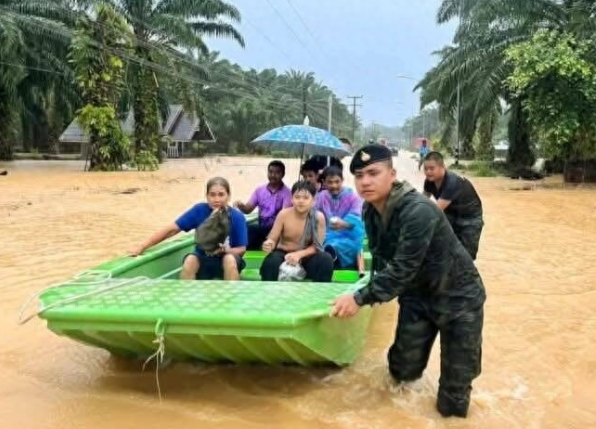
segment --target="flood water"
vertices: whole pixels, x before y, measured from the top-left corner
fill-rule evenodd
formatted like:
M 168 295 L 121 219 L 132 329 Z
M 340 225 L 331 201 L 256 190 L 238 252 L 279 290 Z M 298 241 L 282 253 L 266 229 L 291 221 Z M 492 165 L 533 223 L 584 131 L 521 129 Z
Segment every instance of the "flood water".
M 55 335 L 46 329 L 44 321 L 36 319 L 21 327 L 16 322 L 20 306 L 31 293 L 122 254 L 202 198 L 206 179 L 218 174 L 231 179 L 233 198 L 246 199 L 253 188 L 266 180 L 266 158 L 212 158 L 204 160 L 170 161 L 158 172 L 83 173 L 80 162 L 32 162 L 0 163 L 0 170 L 9 169 L 9 175 L 0 177 L 0 427 L 21 429 L 118 428 L 355 428 L 525 428 L 596 428 L 596 230 L 596 187 L 573 188 L 525 184 L 502 178 L 472 179 L 483 200 L 486 224 L 477 262 L 487 290 L 482 374 L 475 382 L 469 419 L 442 419 L 434 408 L 439 372 L 439 347 L 436 343 L 425 377 L 406 388 L 394 385 L 386 370 L 385 354 L 393 338 L 397 306 L 394 302 L 375 309 L 365 351 L 353 365 L 345 369 L 188 364 L 175 364 L 160 372 L 163 403 L 157 397 L 153 371 L 142 372 L 140 364 L 110 357 L 108 353 Z M 420 187 L 423 179 L 411 157 L 404 153 L 397 160 L 398 176 Z M 287 184 L 297 178 L 297 160 L 288 161 Z M 555 186 L 558 178 L 548 179 Z

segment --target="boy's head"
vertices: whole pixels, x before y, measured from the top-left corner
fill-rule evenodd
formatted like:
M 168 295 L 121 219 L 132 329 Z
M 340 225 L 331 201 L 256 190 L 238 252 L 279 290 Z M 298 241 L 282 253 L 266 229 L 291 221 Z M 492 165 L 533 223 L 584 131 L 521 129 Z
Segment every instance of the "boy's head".
M 268 168 L 268 179 L 270 184 L 276 186 L 282 183 L 282 181 L 285 175 L 285 165 L 280 160 L 274 160 L 269 163 Z
M 300 173 L 304 180 L 305 181 L 310 183 L 316 186 L 319 181 L 319 167 L 317 162 L 313 159 L 309 159 L 302 165 L 300 169 Z
M 427 154 L 424 159 L 424 171 L 426 178 L 429 182 L 433 182 L 442 181 L 445 175 L 446 170 L 444 164 L 444 159 L 441 153 L 434 151 Z
M 372 204 L 386 199 L 391 191 L 396 179 L 396 172 L 393 167 L 391 151 L 386 146 L 375 144 L 359 149 L 355 154 L 350 165 L 350 170 L 354 175 L 356 188 L 361 197 L 366 201 Z
M 323 175 L 325 186 L 329 193 L 333 195 L 337 195 L 341 192 L 343 185 L 343 174 L 342 169 L 337 166 L 329 166 L 324 169 Z
M 293 184 L 291 191 L 292 195 L 292 200 L 293 206 L 296 211 L 300 213 L 305 213 L 311 210 L 314 205 L 316 190 L 315 186 L 309 182 L 305 181 L 299 181 Z

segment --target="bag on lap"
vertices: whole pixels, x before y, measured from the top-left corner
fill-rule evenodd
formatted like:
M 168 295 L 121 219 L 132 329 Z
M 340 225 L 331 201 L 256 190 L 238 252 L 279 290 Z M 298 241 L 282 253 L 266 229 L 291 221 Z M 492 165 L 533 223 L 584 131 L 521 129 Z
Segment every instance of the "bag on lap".
M 229 235 L 231 227 L 231 222 L 228 208 L 221 208 L 204 221 L 199 227 L 195 229 L 195 242 L 197 246 L 208 254 L 216 252 L 225 241 Z
M 299 264 L 295 265 L 291 265 L 284 261 L 280 266 L 279 270 L 278 281 L 299 281 L 304 280 L 306 276 L 306 272 L 303 267 Z

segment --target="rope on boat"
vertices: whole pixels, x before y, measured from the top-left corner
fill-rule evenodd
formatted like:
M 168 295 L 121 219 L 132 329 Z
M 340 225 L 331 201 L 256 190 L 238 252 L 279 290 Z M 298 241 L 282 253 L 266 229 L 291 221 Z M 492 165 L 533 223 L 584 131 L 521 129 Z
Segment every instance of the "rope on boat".
M 18 319 L 18 324 L 22 325 L 46 311 L 50 309 L 75 302 L 86 298 L 104 293 L 124 286 L 136 285 L 143 284 L 151 279 L 147 277 L 137 277 L 123 280 L 117 283 L 108 285 L 108 286 L 63 299 L 41 308 L 37 311 L 23 318 L 24 314 L 31 302 L 47 290 L 58 287 L 63 287 L 75 285 L 99 285 L 107 283 L 111 281 L 112 277 L 110 272 L 100 271 L 94 271 L 90 270 L 76 274 L 70 282 L 49 286 L 31 295 L 26 301 L 21 308 Z
M 144 371 L 147 364 L 155 359 L 155 374 L 156 384 L 159 400 L 162 404 L 162 397 L 160 384 L 159 377 L 159 369 L 164 360 L 165 354 L 165 325 L 162 319 L 159 319 L 156 324 L 155 328 L 155 332 L 156 338 L 153 342 L 154 344 L 158 344 L 157 350 L 145 360 L 142 369 Z

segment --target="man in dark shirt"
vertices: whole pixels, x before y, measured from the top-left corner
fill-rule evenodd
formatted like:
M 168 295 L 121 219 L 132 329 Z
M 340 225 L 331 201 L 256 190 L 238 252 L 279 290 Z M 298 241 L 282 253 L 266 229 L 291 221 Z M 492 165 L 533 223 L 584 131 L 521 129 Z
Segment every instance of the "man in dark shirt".
M 424 170 L 426 177 L 424 184 L 424 194 L 428 197 L 434 196 L 440 209 L 445 213 L 456 235 L 474 261 L 477 255 L 481 233 L 484 224 L 483 219 L 482 203 L 471 182 L 457 174 L 447 171 L 444 165 L 443 156 L 438 152 L 430 152 L 424 159 Z
M 416 191 L 409 183 L 396 181 L 396 173 L 392 166 L 391 153 L 385 146 L 369 145 L 356 152 L 350 166 L 358 192 L 365 201 L 363 216 L 373 262 L 372 273 L 369 283 L 354 293 L 340 296 L 334 302 L 331 315 L 337 317 L 351 317 L 358 313 L 361 306 L 391 301 L 399 295 L 399 314 L 395 340 L 388 353 L 389 371 L 397 381 L 410 381 L 419 378 L 426 367 L 436 335 L 440 332 L 441 354 L 441 370 L 437 406 L 441 415 L 465 417 L 468 411 L 472 381 L 481 372 L 481 347 L 485 290 L 479 274 L 470 256 L 458 240 L 444 215 L 436 205 Z

